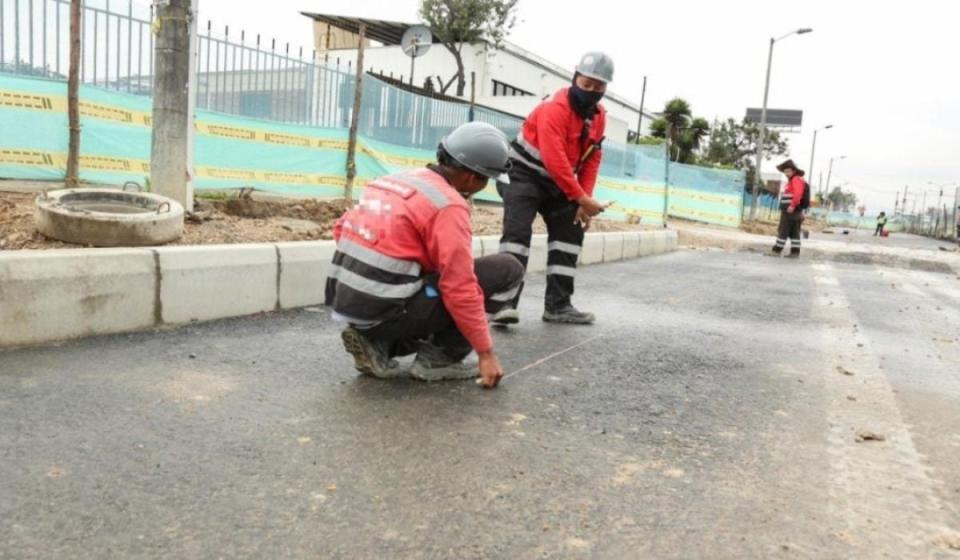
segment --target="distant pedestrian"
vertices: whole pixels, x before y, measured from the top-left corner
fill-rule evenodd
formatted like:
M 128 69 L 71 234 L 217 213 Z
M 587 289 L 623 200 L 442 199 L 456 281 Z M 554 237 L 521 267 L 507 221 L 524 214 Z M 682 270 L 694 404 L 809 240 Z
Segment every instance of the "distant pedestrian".
M 958 206 L 955 214 L 956 228 L 956 235 L 958 243 L 960 243 L 960 206 Z
M 778 165 L 777 169 L 786 175 L 788 182 L 781 195 L 780 204 L 781 213 L 777 239 L 770 255 L 775 256 L 780 256 L 789 238 L 791 246 L 789 258 L 798 258 L 800 254 L 801 242 L 801 226 L 804 219 L 804 211 L 810 206 L 809 187 L 804 179 L 805 172 L 797 168 L 793 161 L 789 159 Z
M 880 213 L 877 219 L 877 223 L 875 232 L 873 236 L 883 236 L 883 232 L 885 228 L 887 222 L 887 218 L 884 211 Z

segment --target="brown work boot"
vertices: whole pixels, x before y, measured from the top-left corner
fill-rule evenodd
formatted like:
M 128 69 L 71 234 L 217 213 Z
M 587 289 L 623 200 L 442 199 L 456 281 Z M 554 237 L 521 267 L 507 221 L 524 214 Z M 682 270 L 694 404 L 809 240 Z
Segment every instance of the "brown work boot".
M 479 377 L 479 364 L 477 358 L 472 353 L 462 360 L 456 360 L 449 357 L 443 349 L 429 342 L 425 342 L 421 345 L 410 371 L 410 376 L 415 379 L 428 382 L 451 380 L 461 380 Z
M 356 370 L 363 374 L 379 378 L 393 378 L 401 376 L 404 372 L 396 361 L 390 359 L 383 344 L 369 338 L 352 326 L 345 329 L 341 335 L 345 350 L 353 356 Z

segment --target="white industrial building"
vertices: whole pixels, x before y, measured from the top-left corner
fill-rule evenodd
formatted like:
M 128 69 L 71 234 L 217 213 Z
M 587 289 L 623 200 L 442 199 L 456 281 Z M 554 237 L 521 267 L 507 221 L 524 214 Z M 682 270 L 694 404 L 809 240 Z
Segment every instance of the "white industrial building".
M 523 118 L 541 101 L 572 81 L 575 60 L 567 67 L 558 65 L 509 42 L 505 42 L 498 50 L 486 44 L 463 45 L 462 56 L 467 84 L 464 97 L 469 100 L 471 72 L 475 79 L 475 103 Z M 335 57 L 343 63 L 354 65 L 356 61 L 359 23 L 366 23 L 368 37 L 364 53 L 364 67 L 373 72 L 386 74 L 410 82 L 411 58 L 404 53 L 399 41 L 403 34 L 412 24 L 311 13 L 303 13 L 314 20 L 314 36 L 317 53 Z M 437 90 L 455 75 L 457 67 L 454 56 L 435 39 L 428 52 L 415 60 L 412 86 L 422 88 L 428 77 Z M 607 139 L 618 142 L 626 142 L 629 135 L 635 133 L 639 122 L 640 106 L 609 90 L 603 102 L 608 111 Z M 644 125 L 656 117 L 644 110 Z M 452 96 L 457 91 L 455 82 L 445 93 Z

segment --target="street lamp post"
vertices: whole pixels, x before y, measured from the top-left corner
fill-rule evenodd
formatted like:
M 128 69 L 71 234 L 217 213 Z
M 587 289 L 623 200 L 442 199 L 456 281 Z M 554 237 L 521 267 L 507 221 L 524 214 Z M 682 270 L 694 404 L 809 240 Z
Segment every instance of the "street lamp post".
M 770 81 L 773 50 L 774 44 L 778 41 L 795 34 L 804 34 L 814 31 L 810 28 L 802 28 L 790 32 L 778 38 L 771 38 L 769 44 L 768 61 L 766 75 L 763 103 L 761 111 L 760 134 L 757 149 L 757 153 L 754 182 L 752 196 L 750 216 L 751 220 L 755 219 L 758 197 L 759 187 L 762 183 L 761 163 L 762 163 L 764 145 L 766 138 L 766 121 L 767 105 Z
M 813 173 L 815 158 L 815 151 L 817 138 L 817 134 L 819 130 L 826 130 L 831 129 L 834 125 L 830 124 L 825 126 L 820 129 L 815 129 L 813 134 L 813 138 L 811 152 L 810 161 L 808 171 L 811 181 L 813 180 Z

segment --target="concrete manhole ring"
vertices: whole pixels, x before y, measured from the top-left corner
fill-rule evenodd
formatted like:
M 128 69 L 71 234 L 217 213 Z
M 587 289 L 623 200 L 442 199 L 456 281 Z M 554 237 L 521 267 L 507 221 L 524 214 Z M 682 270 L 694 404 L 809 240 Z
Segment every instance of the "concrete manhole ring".
M 79 188 L 52 191 L 39 195 L 36 202 L 35 224 L 38 231 L 48 237 L 71 243 L 104 247 L 160 245 L 179 239 L 183 233 L 184 209 L 182 205 L 171 199 L 156 194 L 97 188 Z

